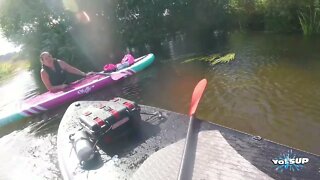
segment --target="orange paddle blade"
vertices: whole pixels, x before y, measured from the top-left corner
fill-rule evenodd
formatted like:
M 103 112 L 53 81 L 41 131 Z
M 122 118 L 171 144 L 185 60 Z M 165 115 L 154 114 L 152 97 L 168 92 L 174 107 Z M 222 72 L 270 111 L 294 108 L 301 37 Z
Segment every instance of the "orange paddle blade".
M 202 96 L 207 84 L 207 80 L 206 79 L 202 79 L 196 86 L 193 92 L 192 97 L 190 108 L 189 115 L 190 116 L 194 115 L 200 100 Z

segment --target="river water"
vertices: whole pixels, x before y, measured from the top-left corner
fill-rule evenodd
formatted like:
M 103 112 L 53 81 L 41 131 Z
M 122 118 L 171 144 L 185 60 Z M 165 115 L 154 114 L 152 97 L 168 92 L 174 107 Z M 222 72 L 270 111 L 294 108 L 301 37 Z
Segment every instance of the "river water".
M 306 39 L 298 35 L 232 34 L 226 38 L 212 42 L 211 47 L 207 52 L 215 53 L 220 52 L 236 52 L 236 59 L 228 64 L 220 64 L 213 67 L 204 62 L 181 63 L 199 52 L 197 48 L 192 51 L 181 41 L 163 43 L 167 48 L 172 58 L 166 59 L 156 59 L 155 63 L 148 69 L 136 75 L 109 87 L 85 97 L 80 100 L 105 100 L 117 96 L 133 100 L 139 103 L 162 108 L 187 114 L 190 98 L 195 84 L 202 78 L 208 78 L 208 86 L 197 112 L 198 117 L 229 127 L 268 139 L 280 143 L 320 155 L 320 146 L 318 138 L 320 137 L 320 71 L 320 38 Z M 0 158 L 2 162 L 0 166 L 0 179 L 22 179 L 26 177 L 34 179 L 60 179 L 61 177 L 57 163 L 56 144 L 56 136 L 60 120 L 69 104 L 43 114 L 0 129 Z M 2 84 L 0 90 L 1 96 L 0 109 L 7 108 L 24 99 L 37 95 L 40 91 L 29 72 L 21 72 L 8 82 Z

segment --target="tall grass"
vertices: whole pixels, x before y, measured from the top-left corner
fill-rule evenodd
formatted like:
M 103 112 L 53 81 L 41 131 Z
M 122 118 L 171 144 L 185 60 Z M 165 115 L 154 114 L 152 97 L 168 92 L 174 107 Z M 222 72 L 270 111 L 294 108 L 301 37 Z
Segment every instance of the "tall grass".
M 7 76 L 11 74 L 12 74 L 12 73 L 14 70 L 14 68 L 12 64 L 10 63 L 1 63 L 0 66 L 0 79 L 2 79 Z
M 320 12 L 319 8 L 313 8 L 309 7 L 309 12 L 304 12 L 300 11 L 299 14 L 299 21 L 304 35 L 320 34 Z
M 12 76 L 12 75 L 20 70 L 28 70 L 30 66 L 29 62 L 25 60 L 18 60 L 20 61 L 15 61 L 1 62 L 0 65 L 0 81 L 4 81 L 3 80 L 8 78 Z

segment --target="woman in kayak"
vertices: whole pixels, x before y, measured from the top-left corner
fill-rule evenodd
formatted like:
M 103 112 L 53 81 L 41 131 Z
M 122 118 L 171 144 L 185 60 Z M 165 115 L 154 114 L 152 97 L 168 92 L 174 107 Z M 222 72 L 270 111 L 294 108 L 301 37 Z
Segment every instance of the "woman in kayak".
M 52 55 L 48 52 L 42 52 L 40 55 L 40 59 L 42 66 L 41 73 L 41 78 L 43 82 L 47 89 L 51 92 L 55 92 L 63 89 L 67 87 L 66 80 L 66 72 L 71 73 L 76 75 L 85 76 L 92 74 L 92 72 L 88 73 L 85 73 L 78 69 L 61 60 L 56 59 L 52 57 Z

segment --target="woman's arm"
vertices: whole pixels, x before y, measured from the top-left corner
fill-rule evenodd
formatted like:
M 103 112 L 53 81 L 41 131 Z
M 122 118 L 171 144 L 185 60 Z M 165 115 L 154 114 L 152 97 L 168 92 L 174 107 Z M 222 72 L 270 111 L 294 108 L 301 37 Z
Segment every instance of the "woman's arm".
M 40 75 L 41 73 L 41 78 L 46 88 L 51 92 L 56 92 L 63 89 L 67 87 L 69 85 L 64 84 L 55 86 L 52 85 L 49 79 L 49 77 L 47 73 L 48 72 L 45 72 L 42 68 Z
M 58 60 L 59 63 L 62 69 L 70 73 L 82 76 L 86 76 L 87 74 L 76 68 L 61 60 Z

